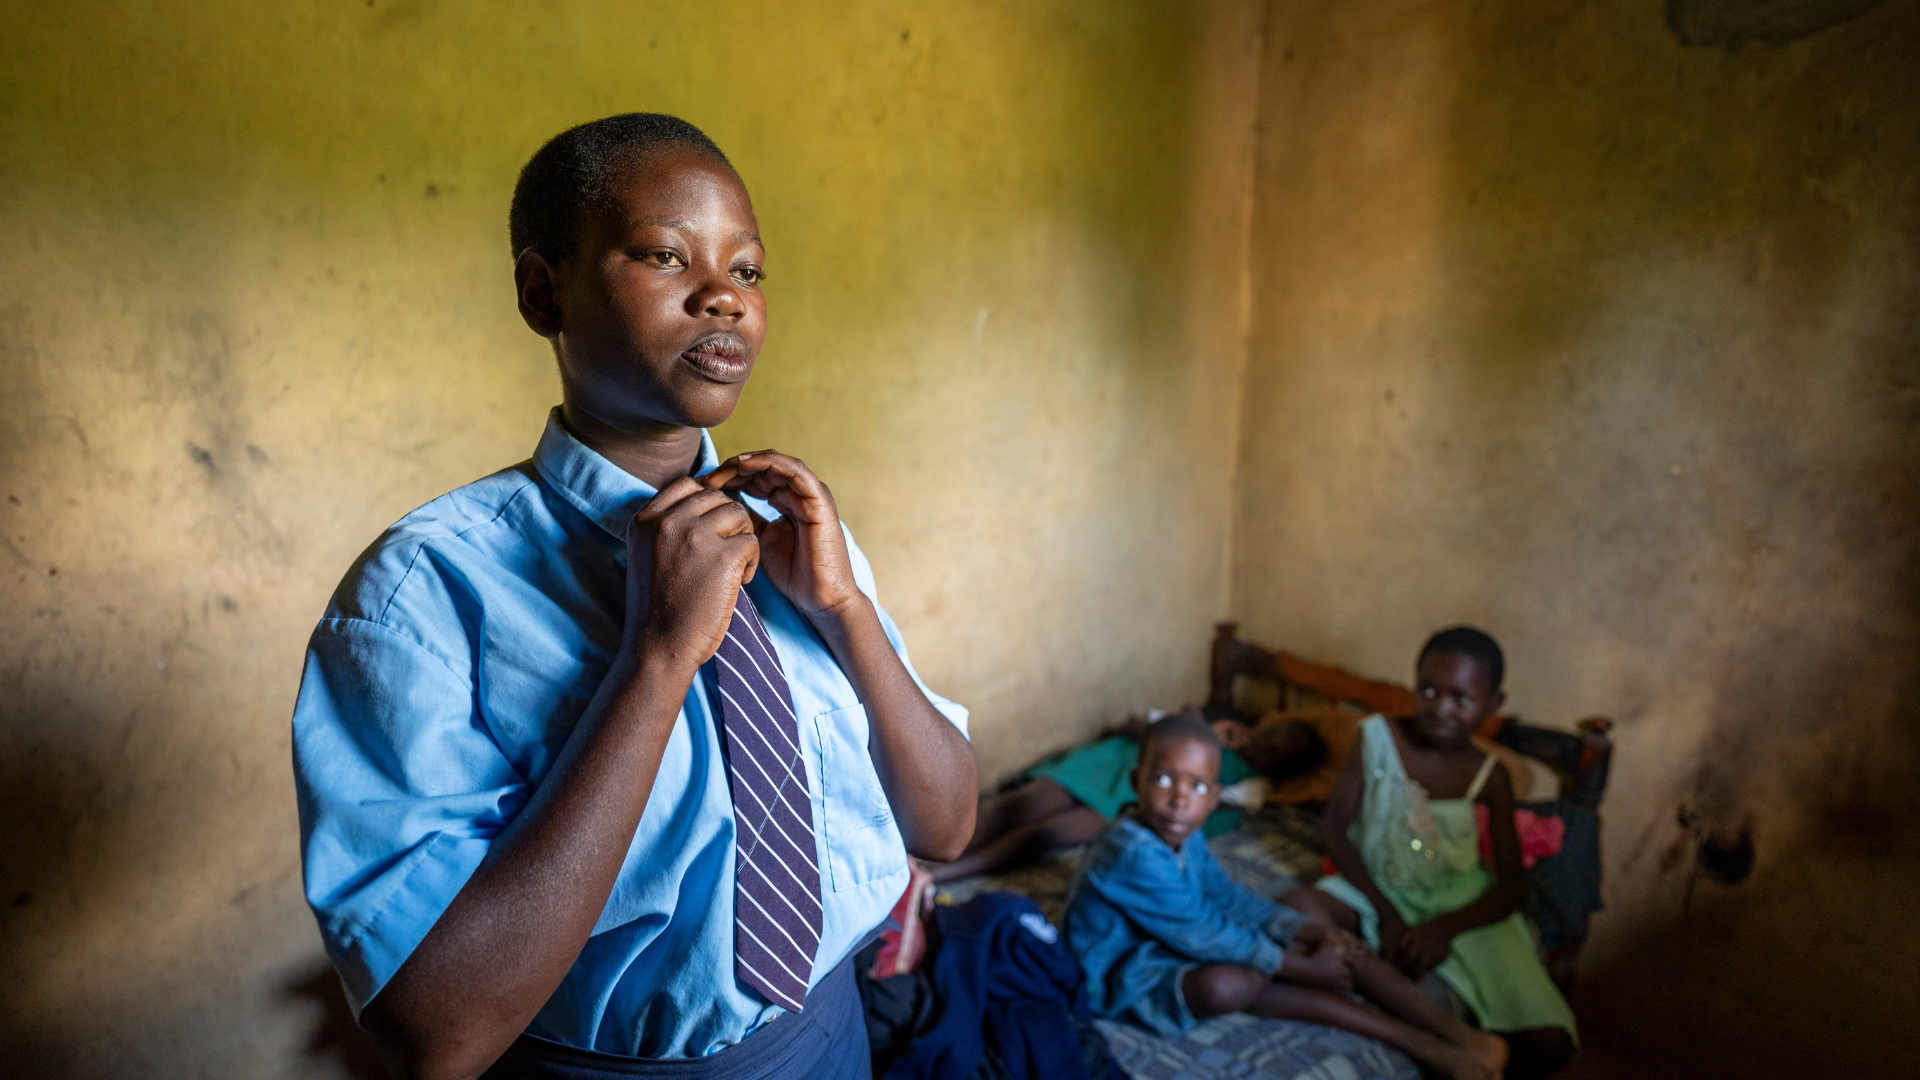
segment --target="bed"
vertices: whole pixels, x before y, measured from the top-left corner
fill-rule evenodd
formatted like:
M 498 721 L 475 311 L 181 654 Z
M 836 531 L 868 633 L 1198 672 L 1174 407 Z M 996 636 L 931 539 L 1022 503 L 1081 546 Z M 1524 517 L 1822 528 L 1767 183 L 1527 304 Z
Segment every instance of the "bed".
M 1604 795 L 1611 755 L 1610 720 L 1589 716 L 1564 730 L 1529 725 L 1514 715 L 1492 717 L 1480 735 L 1526 760 L 1552 796 L 1522 803 L 1535 812 L 1560 816 L 1568 823 L 1562 851 L 1530 869 L 1527 913 L 1539 930 L 1549 971 L 1564 988 L 1572 983 L 1590 916 L 1599 909 L 1599 807 Z M 1367 1039 L 1312 1025 L 1228 1015 L 1208 1020 L 1178 1039 L 1163 1039 L 1124 1025 L 1096 1021 L 1121 1069 L 1137 1080 L 1302 1080 L 1327 1077 L 1417 1079 L 1419 1071 L 1408 1058 Z M 1405 716 L 1413 706 L 1410 688 L 1240 640 L 1236 623 L 1219 623 L 1212 643 L 1208 716 L 1252 721 L 1268 710 L 1339 707 L 1358 715 L 1373 712 Z M 1226 871 L 1247 886 L 1270 897 L 1321 875 L 1317 805 L 1271 802 L 1261 810 L 1246 814 L 1240 826 L 1211 840 L 1210 849 Z M 1008 890 L 1031 897 L 1055 926 L 1061 925 L 1067 890 L 1079 853 L 1070 850 L 1036 866 L 950 884 L 936 891 L 936 903 L 958 903 L 988 888 Z

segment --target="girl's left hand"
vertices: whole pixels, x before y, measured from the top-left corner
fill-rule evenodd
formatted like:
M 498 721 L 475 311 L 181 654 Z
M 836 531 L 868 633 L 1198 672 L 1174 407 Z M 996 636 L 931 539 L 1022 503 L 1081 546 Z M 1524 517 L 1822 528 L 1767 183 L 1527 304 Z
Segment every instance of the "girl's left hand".
M 1431 922 L 1424 922 L 1407 929 L 1401 937 L 1394 959 L 1400 967 L 1412 974 L 1424 973 L 1446 960 L 1451 951 L 1451 935 Z
M 845 538 L 830 489 L 800 460 L 771 450 L 736 455 L 702 479 L 710 489 L 738 491 L 770 502 L 783 516 L 769 523 L 754 515 L 760 547 L 760 570 L 768 575 L 772 583 L 810 618 L 835 615 L 863 597 L 855 581 Z

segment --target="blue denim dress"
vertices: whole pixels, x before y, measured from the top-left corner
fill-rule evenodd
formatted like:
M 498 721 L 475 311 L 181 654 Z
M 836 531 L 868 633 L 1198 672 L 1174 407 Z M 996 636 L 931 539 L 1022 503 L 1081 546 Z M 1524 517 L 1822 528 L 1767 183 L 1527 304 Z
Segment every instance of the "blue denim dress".
M 1213 858 L 1202 836 L 1195 832 L 1177 851 L 1128 814 L 1113 821 L 1088 848 L 1069 892 L 1066 923 L 1069 945 L 1085 970 L 1091 1010 L 1098 1017 L 1129 1022 L 1166 1037 L 1181 1034 L 1196 1024 L 1180 987 L 1186 972 L 1201 964 L 1242 964 L 1272 975 L 1283 966 L 1283 945 L 1307 918 L 1232 881 Z

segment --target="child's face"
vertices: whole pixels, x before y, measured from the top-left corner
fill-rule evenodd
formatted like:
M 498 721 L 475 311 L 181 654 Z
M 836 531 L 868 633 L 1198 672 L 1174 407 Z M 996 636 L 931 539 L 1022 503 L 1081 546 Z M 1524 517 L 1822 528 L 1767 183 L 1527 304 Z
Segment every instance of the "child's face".
M 1492 688 L 1487 667 L 1464 653 L 1430 653 L 1419 665 L 1415 690 L 1416 707 L 1413 727 L 1421 742 L 1439 749 L 1455 749 L 1464 746 L 1481 725 L 1505 700 L 1504 694 Z
M 611 208 L 582 218 L 576 253 L 559 267 L 554 287 L 561 373 L 568 403 L 621 430 L 638 431 L 658 425 L 711 427 L 725 420 L 735 407 L 765 338 L 766 312 L 761 282 L 764 254 L 747 191 L 729 168 L 698 152 L 674 148 L 640 159 L 621 179 Z
M 1196 738 L 1175 738 L 1151 741 L 1132 777 L 1142 823 L 1169 845 L 1178 849 L 1217 807 L 1220 751 Z

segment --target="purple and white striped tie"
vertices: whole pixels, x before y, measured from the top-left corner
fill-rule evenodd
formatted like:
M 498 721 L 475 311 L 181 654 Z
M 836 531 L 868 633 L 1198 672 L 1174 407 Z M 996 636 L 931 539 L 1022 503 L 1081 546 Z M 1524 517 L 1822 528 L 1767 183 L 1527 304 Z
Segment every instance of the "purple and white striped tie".
M 765 627 L 746 591 L 741 589 L 727 634 L 717 653 L 717 680 L 732 779 L 736 837 L 735 949 L 737 976 L 772 1002 L 796 1013 L 802 1010 L 821 931 L 823 913 L 811 806 L 788 684 Z

